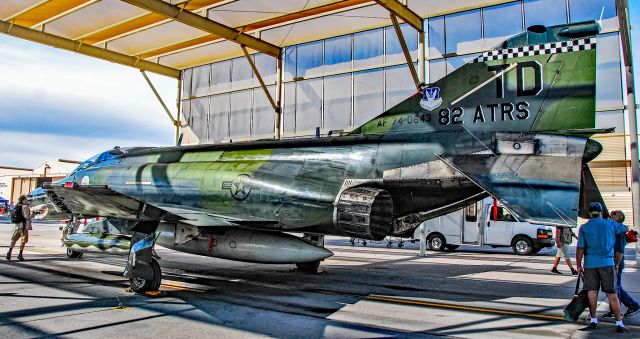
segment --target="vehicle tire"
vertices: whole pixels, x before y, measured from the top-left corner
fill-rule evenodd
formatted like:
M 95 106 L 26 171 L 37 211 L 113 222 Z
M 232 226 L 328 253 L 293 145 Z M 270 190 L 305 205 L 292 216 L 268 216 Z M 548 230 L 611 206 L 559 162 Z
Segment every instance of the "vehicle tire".
M 458 247 L 459 249 L 459 245 L 445 245 L 446 249 L 450 251 L 453 251 L 457 249 Z
M 436 251 L 442 251 L 445 249 L 446 245 L 446 241 L 445 239 L 442 235 L 438 234 L 434 234 L 432 235 L 431 235 L 427 238 L 427 242 L 429 249 Z
M 157 260 L 153 259 L 150 264 L 153 271 L 153 279 L 144 279 L 130 278 L 130 284 L 131 290 L 137 293 L 143 294 L 150 291 L 156 291 L 159 289 L 161 282 L 161 270 Z
M 296 268 L 297 266 L 298 270 L 304 273 L 317 273 L 320 265 L 320 261 L 315 261 L 311 262 L 301 263 L 296 263 Z
M 512 245 L 513 252 L 518 255 L 528 255 L 532 253 L 534 248 L 531 239 L 525 236 L 518 236 L 513 240 Z
M 75 251 L 68 247 L 67 247 L 66 251 L 66 255 L 70 258 L 80 258 L 83 254 L 83 252 Z

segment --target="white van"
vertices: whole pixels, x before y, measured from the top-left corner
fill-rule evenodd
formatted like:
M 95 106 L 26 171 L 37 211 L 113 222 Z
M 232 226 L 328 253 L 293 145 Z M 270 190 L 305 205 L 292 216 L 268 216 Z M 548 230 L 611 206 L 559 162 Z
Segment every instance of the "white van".
M 493 202 L 490 198 L 462 209 L 424 222 L 427 244 L 431 250 L 441 251 L 446 249 L 455 251 L 461 244 L 468 245 L 502 247 L 512 247 L 514 253 L 521 255 L 526 255 L 539 252 L 542 248 L 555 246 L 554 231 L 553 227 L 530 224 L 519 218 L 503 206 L 497 205 L 497 218 L 491 215 Z M 420 240 L 420 226 L 414 232 L 412 243 Z

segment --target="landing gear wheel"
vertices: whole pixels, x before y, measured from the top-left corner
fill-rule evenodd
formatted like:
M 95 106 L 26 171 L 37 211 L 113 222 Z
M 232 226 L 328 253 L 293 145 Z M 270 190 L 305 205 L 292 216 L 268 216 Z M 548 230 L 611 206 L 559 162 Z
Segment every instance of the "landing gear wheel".
M 83 254 L 83 252 L 81 252 L 75 251 L 68 247 L 67 247 L 66 251 L 66 255 L 70 258 L 80 258 Z
M 450 251 L 452 251 L 456 250 L 459 246 L 460 245 L 445 245 L 446 249 Z
M 355 244 L 355 240 L 354 238 L 350 238 L 349 242 L 350 246 L 354 246 Z
M 404 245 L 404 241 L 401 240 L 397 245 L 398 248 L 402 248 Z
M 362 246 L 367 246 L 367 244 L 366 240 L 363 240 L 362 242 Z
M 161 282 L 161 269 L 156 259 L 152 259 L 150 263 L 151 267 L 153 270 L 153 278 L 148 280 L 147 279 L 129 278 L 130 282 L 131 290 L 137 293 L 143 294 L 150 291 L 156 291 L 159 289 Z
M 315 261 L 311 262 L 301 263 L 296 263 L 298 270 L 304 273 L 317 273 L 320 265 L 320 261 Z
M 445 249 L 446 245 L 446 241 L 444 237 L 442 235 L 438 234 L 434 234 L 434 235 L 429 236 L 427 240 L 427 243 L 430 249 L 436 251 L 442 251 Z
M 514 239 L 512 247 L 514 253 L 518 255 L 528 255 L 532 253 L 533 251 L 533 245 L 531 240 L 530 238 L 521 236 Z

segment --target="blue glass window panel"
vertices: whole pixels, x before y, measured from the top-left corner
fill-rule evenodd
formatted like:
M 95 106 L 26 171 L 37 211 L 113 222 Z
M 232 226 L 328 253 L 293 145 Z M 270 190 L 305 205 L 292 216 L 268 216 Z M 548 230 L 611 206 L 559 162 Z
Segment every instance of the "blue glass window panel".
M 388 67 L 385 71 L 386 86 L 385 91 L 385 110 L 389 109 L 406 99 L 416 92 L 416 88 L 414 83 L 408 66 L 406 65 L 400 65 L 398 66 Z M 413 65 L 417 68 L 416 64 Z
M 322 74 L 323 58 L 323 41 L 316 41 L 297 46 L 297 77 L 307 77 Z
M 253 72 L 251 67 L 248 61 L 245 57 L 238 58 L 232 59 L 232 89 L 241 89 L 253 86 Z
M 251 120 L 252 124 L 251 133 L 252 139 L 267 138 L 273 138 L 274 134 L 275 112 L 262 88 L 255 88 L 253 91 L 253 116 Z M 275 86 L 266 87 L 273 98 L 275 98 L 276 90 Z
M 445 59 L 436 59 L 438 60 L 433 60 L 429 62 L 429 83 L 433 83 L 447 75 L 446 74 L 447 70 L 446 63 Z
M 192 75 L 193 69 L 190 68 L 182 71 L 182 88 L 183 86 L 182 93 L 182 98 L 189 98 L 191 95 L 191 91 Z
M 592 20 L 599 20 L 604 6 L 603 19 L 608 19 L 616 16 L 615 0 L 570 0 L 570 14 L 571 22 L 578 22 Z
M 211 84 L 211 90 L 214 92 L 224 91 L 231 88 L 231 72 L 232 64 L 231 60 L 224 61 L 218 62 L 211 64 L 212 69 Z
M 384 32 L 382 28 L 368 31 L 356 33 L 354 35 L 354 68 L 365 68 L 380 65 L 383 63 L 384 44 Z
M 320 78 L 301 81 L 297 81 L 296 96 L 296 109 L 295 122 L 296 126 L 295 133 L 298 135 L 314 135 L 317 127 L 321 127 L 323 88 L 323 79 Z
M 253 91 L 251 90 L 245 90 L 243 91 L 232 92 L 230 95 L 230 113 L 229 128 L 231 140 L 245 140 L 250 138 L 251 119 L 253 98 L 252 99 Z
M 383 69 L 373 69 L 354 73 L 354 110 L 353 127 L 358 127 L 384 111 L 384 96 L 380 94 L 384 92 L 384 73 Z
M 352 106 L 352 77 L 351 73 L 324 77 L 324 130 L 333 130 L 346 129 L 350 126 Z
M 290 82 L 284 84 L 283 88 L 284 96 L 283 123 L 283 127 L 284 135 L 288 136 L 292 136 L 295 131 L 295 126 L 296 92 L 296 82 Z
M 229 139 L 229 114 L 230 104 L 229 93 L 215 95 L 210 97 L 209 123 L 209 131 L 208 140 L 214 142 L 225 141 Z
M 276 84 L 277 79 L 277 59 L 271 56 L 262 53 L 258 53 L 253 56 L 255 65 L 263 79 L 266 85 Z M 254 76 L 253 86 L 259 86 L 259 82 L 256 76 Z
M 485 48 L 490 48 L 494 47 L 510 37 L 523 31 L 522 13 L 521 2 L 515 2 L 506 4 L 484 8 L 483 11 Z
M 295 46 L 285 47 L 284 60 L 284 64 L 283 81 L 289 81 L 296 77 L 296 53 L 297 49 Z
M 351 69 L 352 51 L 352 35 L 347 35 L 324 40 L 325 42 L 324 69 L 324 74 L 335 72 L 347 71 Z
M 481 19 L 480 10 L 474 10 L 448 15 L 445 18 L 446 46 L 446 53 L 464 54 L 479 51 L 483 49 L 481 26 Z
M 436 17 L 428 19 L 428 51 L 427 55 L 429 59 L 440 58 L 446 53 L 445 48 L 445 38 L 444 17 Z
M 406 62 L 401 46 L 400 42 L 393 26 L 385 28 L 386 57 L 385 62 L 387 63 Z M 416 59 L 418 55 L 418 32 L 413 28 L 407 24 L 400 24 L 401 30 L 411 55 L 412 59 Z
M 447 68 L 447 74 L 453 73 L 452 72 L 470 62 L 475 58 L 479 56 L 481 54 L 474 54 L 472 55 L 467 55 L 447 58 L 446 60 Z
M 525 23 L 526 27 L 537 25 L 551 26 L 568 23 L 567 14 L 566 0 L 525 0 L 524 4 L 525 18 Z
M 200 141 L 206 141 L 208 137 L 208 127 L 209 105 L 209 97 L 202 97 L 195 99 L 191 100 L 191 111 L 189 125 L 194 133 Z

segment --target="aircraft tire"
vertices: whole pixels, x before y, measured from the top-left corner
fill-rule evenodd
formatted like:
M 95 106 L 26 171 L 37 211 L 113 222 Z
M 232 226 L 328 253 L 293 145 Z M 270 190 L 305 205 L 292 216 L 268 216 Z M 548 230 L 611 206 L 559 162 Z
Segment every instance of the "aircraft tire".
M 66 251 L 66 255 L 70 258 L 80 258 L 83 254 L 83 252 L 75 251 L 68 247 L 67 247 Z
M 311 262 L 301 263 L 296 263 L 296 266 L 301 272 L 306 273 L 317 273 L 318 269 L 320 265 L 320 261 L 315 261 Z
M 137 293 L 143 294 L 150 291 L 156 291 L 159 289 L 161 282 L 161 270 L 159 265 L 156 259 L 152 259 L 150 264 L 153 270 L 153 278 L 148 280 L 149 279 L 140 279 L 130 278 L 130 284 L 131 290 Z
M 434 251 L 443 251 L 446 247 L 446 242 L 445 237 L 440 234 L 439 235 L 438 233 L 430 235 L 427 239 L 428 248 Z
M 531 239 L 525 236 L 518 236 L 513 240 L 512 245 L 512 249 L 515 254 L 520 255 L 529 255 L 533 253 L 534 249 Z

